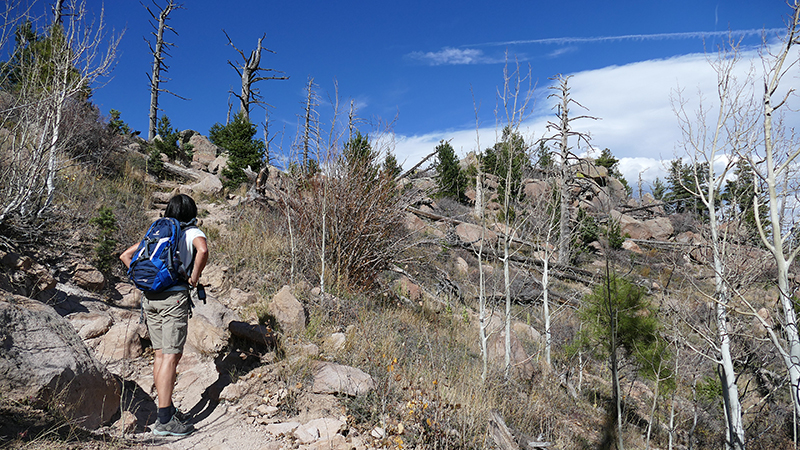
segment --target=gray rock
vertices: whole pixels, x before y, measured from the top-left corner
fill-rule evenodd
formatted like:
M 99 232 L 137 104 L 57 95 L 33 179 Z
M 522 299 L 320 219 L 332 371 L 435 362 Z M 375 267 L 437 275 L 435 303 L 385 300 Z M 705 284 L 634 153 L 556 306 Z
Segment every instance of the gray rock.
M 203 355 L 215 355 L 227 346 L 227 335 L 224 329 L 212 324 L 204 317 L 198 314 L 194 314 L 189 320 L 187 339 L 187 345 L 193 350 Z
M 0 393 L 14 401 L 31 401 L 35 404 L 62 407 L 64 413 L 78 424 L 90 428 L 95 428 L 109 421 L 120 405 L 120 385 L 107 370 L 94 359 L 72 326 L 51 307 L 35 300 L 4 293 L 0 295 Z
M 356 396 L 365 394 L 374 389 L 374 381 L 370 375 L 356 368 L 327 362 L 319 362 L 315 368 L 312 389 L 313 393 L 332 394 L 343 394 L 351 396 Z
M 207 166 L 216 159 L 218 154 L 222 153 L 222 149 L 210 142 L 208 138 L 199 134 L 196 134 L 190 137 L 189 142 L 193 147 L 193 161 L 201 163 L 203 166 Z
M 273 436 L 280 436 L 282 435 L 287 436 L 294 432 L 294 430 L 301 426 L 302 424 L 298 422 L 284 422 L 278 423 L 270 424 L 265 427 L 267 432 Z
M 345 333 L 338 332 L 332 334 L 324 340 L 323 344 L 323 348 L 326 353 L 335 353 L 340 351 L 344 349 L 346 342 L 346 337 Z
M 227 167 L 229 158 L 227 154 L 221 154 L 211 162 L 208 166 L 208 172 L 215 174 L 220 174 Z

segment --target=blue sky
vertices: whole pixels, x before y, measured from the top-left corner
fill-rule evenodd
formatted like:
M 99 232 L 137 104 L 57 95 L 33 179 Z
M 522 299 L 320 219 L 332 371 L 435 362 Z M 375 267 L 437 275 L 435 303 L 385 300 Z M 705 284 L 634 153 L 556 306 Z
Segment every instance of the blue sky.
M 226 121 L 230 89 L 239 90 L 239 78 L 227 63 L 240 57 L 227 43 L 223 28 L 247 55 L 265 32 L 264 45 L 275 53 L 262 56 L 262 66 L 282 71 L 289 80 L 260 82 L 257 86 L 270 106 L 271 132 L 280 132 L 274 143 L 288 150 L 296 132 L 308 78 L 313 76 L 323 102 L 319 109 L 327 121 L 335 83 L 343 103 L 354 100 L 363 119 L 392 122 L 395 155 L 409 167 L 432 150 L 440 139 L 451 139 L 460 155 L 476 149 L 475 103 L 479 104 L 480 144 L 484 148 L 494 143 L 496 92 L 502 83 L 505 52 L 529 69 L 536 84 L 534 110 L 525 132 L 534 140 L 545 133 L 544 124 L 554 113 L 547 98 L 550 78 L 558 74 L 571 75 L 572 96 L 602 120 L 575 123 L 575 128 L 592 134 L 592 146 L 609 149 L 623 159 L 622 170 L 631 182 L 646 167 L 643 178 L 651 179 L 662 173 L 657 160 L 673 158 L 680 130 L 669 103 L 670 91 L 680 86 L 692 91 L 714 89 L 703 50 L 713 50 L 729 29 L 744 37 L 743 49 L 760 44 L 760 30 L 780 31 L 789 9 L 783 0 L 561 1 L 415 1 L 393 2 L 357 1 L 234 1 L 186 0 L 183 9 L 172 12 L 170 24 L 179 34 L 167 36 L 176 45 L 171 51 L 167 88 L 192 100 L 186 101 L 162 94 L 161 107 L 177 129 L 194 129 L 205 134 L 214 123 Z M 121 111 L 123 119 L 146 136 L 149 94 L 147 73 L 153 61 L 144 39 L 151 39 L 148 13 L 138 0 L 105 1 L 105 22 L 117 32 L 125 30 L 112 78 L 95 91 L 93 99 L 105 115 L 111 108 Z M 88 10 L 98 15 L 104 2 L 87 0 Z M 257 108 L 250 116 L 256 121 L 264 121 L 264 110 Z

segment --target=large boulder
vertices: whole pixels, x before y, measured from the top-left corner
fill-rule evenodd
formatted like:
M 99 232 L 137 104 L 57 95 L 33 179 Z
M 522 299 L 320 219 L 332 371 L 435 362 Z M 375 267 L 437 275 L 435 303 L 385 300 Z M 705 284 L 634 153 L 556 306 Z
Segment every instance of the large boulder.
M 139 315 L 132 314 L 127 317 L 114 324 L 107 332 L 94 339 L 87 341 L 87 345 L 93 349 L 95 357 L 102 362 L 107 364 L 116 361 L 134 359 L 141 356 L 143 349 L 141 341 L 141 337 L 145 334 L 145 325 L 139 323 Z
M 597 165 L 593 162 L 589 160 L 580 160 L 579 162 L 573 165 L 573 170 L 580 176 L 597 180 L 599 184 L 604 185 L 606 181 L 600 181 L 608 178 L 608 169 L 603 166 Z
M 626 214 L 623 214 L 615 210 L 611 210 L 611 219 L 618 222 L 620 226 L 620 231 L 623 236 L 627 235 L 633 239 L 645 240 L 650 238 L 652 236 L 648 228 L 644 223 Z
M 120 385 L 107 370 L 94 359 L 70 323 L 48 305 L 31 299 L 2 292 L 0 296 L 0 391 L 6 397 L 14 401 L 31 401 L 36 404 L 59 408 L 77 424 L 90 428 L 96 428 L 109 421 L 120 407 Z
M 488 358 L 489 362 L 495 369 L 500 371 L 504 370 L 505 362 L 505 327 L 503 319 L 500 315 L 495 313 L 489 319 L 489 323 L 487 329 L 491 334 L 487 346 Z M 510 335 L 511 350 L 510 355 L 510 360 L 512 367 L 512 374 L 519 379 L 526 380 L 530 380 L 535 372 L 535 369 L 530 358 L 513 328 L 513 326 Z M 535 339 L 535 331 L 525 330 L 526 337 Z
M 675 231 L 669 218 L 665 217 L 659 217 L 652 219 L 646 220 L 644 224 L 652 238 L 656 240 L 663 241 L 667 240 Z

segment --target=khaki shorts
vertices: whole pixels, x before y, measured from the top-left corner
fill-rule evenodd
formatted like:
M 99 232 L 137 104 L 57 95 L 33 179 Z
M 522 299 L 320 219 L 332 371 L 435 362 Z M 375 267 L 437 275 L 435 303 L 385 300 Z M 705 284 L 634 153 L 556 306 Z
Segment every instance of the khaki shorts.
M 182 354 L 187 337 L 188 322 L 190 306 L 188 290 L 143 295 L 143 306 L 146 316 L 146 321 L 153 349 L 156 350 L 161 349 L 162 353 L 169 354 Z

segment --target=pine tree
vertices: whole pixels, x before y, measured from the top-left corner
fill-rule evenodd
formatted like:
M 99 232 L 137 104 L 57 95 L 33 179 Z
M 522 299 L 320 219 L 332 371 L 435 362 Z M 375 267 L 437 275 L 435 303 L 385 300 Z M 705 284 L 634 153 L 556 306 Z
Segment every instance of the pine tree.
M 510 193 L 512 198 L 521 199 L 523 194 L 521 187 L 524 172 L 530 168 L 530 160 L 527 153 L 528 147 L 519 133 L 507 127 L 503 130 L 502 139 L 493 146 L 485 150 L 482 160 L 483 171 L 498 176 L 499 180 L 498 194 L 502 198 L 505 193 L 506 178 L 510 176 Z
M 453 148 L 449 142 L 442 140 L 436 148 L 437 154 L 437 160 L 435 164 L 435 168 L 437 173 L 435 177 L 438 189 L 438 197 L 450 197 L 455 199 L 460 202 L 464 202 L 466 199 L 465 193 L 467 182 L 466 176 L 460 167 L 458 159 Z

